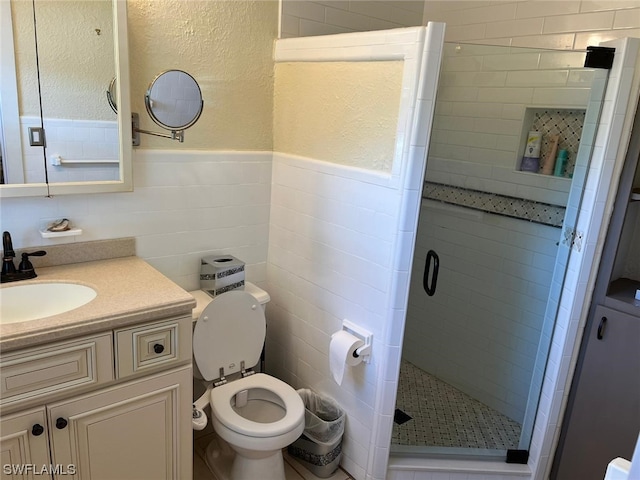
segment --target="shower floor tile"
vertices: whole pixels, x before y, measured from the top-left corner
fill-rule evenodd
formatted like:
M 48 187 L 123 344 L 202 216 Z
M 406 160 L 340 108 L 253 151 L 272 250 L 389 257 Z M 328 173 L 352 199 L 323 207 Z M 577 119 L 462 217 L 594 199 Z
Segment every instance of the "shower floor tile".
M 517 449 L 521 431 L 520 424 L 411 364 L 403 360 L 401 365 L 396 407 L 413 419 L 401 424 L 393 423 L 392 444 L 414 446 L 453 447 L 488 449 Z

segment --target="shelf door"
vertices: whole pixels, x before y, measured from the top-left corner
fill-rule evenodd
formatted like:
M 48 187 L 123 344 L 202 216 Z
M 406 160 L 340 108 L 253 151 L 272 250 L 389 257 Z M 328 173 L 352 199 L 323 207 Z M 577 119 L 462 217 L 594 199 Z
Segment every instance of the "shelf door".
M 619 456 L 631 460 L 640 427 L 640 318 L 598 305 L 595 311 L 595 318 L 589 333 L 588 343 L 579 376 L 573 404 L 556 475 L 551 477 L 559 479 L 603 480 L 608 462 Z
M 76 469 L 76 478 L 84 480 L 162 480 L 191 478 L 192 460 L 191 401 L 191 368 L 187 367 L 179 370 L 146 378 L 53 404 L 48 407 L 53 463 L 74 464 Z
M 0 475 L 1 479 L 29 479 L 38 478 L 42 479 L 51 478 L 46 472 L 50 465 L 49 448 L 47 437 L 45 408 L 41 407 L 33 410 L 5 416 L 0 419 L 1 428 L 0 441 L 0 455 L 2 468 Z

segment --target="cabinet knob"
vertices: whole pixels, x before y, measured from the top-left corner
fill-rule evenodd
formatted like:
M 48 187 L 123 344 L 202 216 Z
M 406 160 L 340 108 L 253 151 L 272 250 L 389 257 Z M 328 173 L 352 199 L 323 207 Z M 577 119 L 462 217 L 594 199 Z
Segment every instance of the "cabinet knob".
M 68 425 L 68 421 L 65 419 L 61 417 L 60 417 L 56 419 L 56 424 L 55 424 L 57 429 L 63 429 Z
M 157 354 L 159 354 L 163 352 L 165 347 L 161 344 L 155 344 L 153 347 L 154 352 Z
M 35 436 L 39 436 L 44 432 L 44 428 L 43 426 L 39 424 L 34 424 L 36 425 L 33 425 L 31 433 Z

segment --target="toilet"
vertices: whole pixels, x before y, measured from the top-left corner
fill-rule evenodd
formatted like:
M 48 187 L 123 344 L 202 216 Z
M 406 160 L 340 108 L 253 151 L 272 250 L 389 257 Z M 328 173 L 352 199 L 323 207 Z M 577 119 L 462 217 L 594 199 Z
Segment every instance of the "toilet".
M 218 437 L 224 441 L 213 440 L 206 449 L 207 464 L 220 480 L 285 479 L 282 449 L 297 440 L 304 430 L 305 407 L 301 398 L 292 387 L 278 379 L 263 373 L 254 373 L 251 369 L 259 364 L 266 333 L 264 306 L 269 300 L 268 294 L 254 285 L 247 282 L 244 290 L 233 290 L 212 298 L 204 291 L 191 292 L 198 304 L 194 311 L 195 323 L 193 333 L 194 376 L 208 383 L 206 391 L 194 404 L 194 426 L 206 424 L 203 408 L 210 404 L 212 425 Z

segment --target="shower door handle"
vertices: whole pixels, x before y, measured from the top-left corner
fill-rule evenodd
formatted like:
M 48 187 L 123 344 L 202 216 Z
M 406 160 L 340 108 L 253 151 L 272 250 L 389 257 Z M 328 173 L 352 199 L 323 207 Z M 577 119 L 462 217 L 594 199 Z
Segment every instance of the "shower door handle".
M 430 249 L 427 254 L 424 271 L 423 278 L 423 287 L 428 296 L 433 296 L 436 290 L 439 267 L 439 258 L 436 252 Z M 432 261 L 434 266 L 432 275 L 430 280 L 430 275 L 431 265 Z

